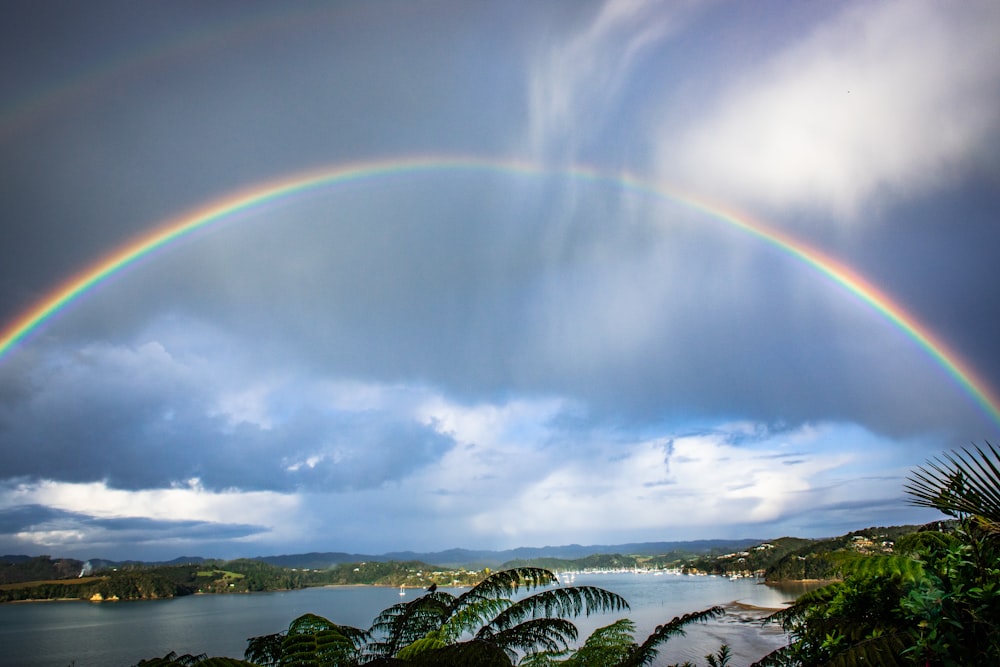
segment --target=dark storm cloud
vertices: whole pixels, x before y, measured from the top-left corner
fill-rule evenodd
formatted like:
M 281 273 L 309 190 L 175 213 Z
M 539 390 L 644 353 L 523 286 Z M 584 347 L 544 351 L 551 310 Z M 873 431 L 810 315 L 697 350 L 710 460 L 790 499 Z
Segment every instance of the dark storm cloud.
M 90 517 L 81 522 L 83 526 L 97 528 L 113 534 L 119 534 L 119 539 L 123 538 L 140 542 L 181 538 L 187 540 L 222 540 L 247 537 L 266 531 L 266 527 L 243 524 L 223 524 L 192 520 L 184 521 L 158 520 L 143 517 L 103 518 Z
M 8 535 L 20 532 L 30 527 L 38 524 L 66 518 L 79 518 L 78 514 L 67 512 L 41 505 L 34 504 L 11 507 L 0 510 L 0 534 Z
M 97 347 L 76 352 L 78 365 L 64 372 L 50 371 L 43 388 L 5 406 L 0 417 L 0 443 L 9 453 L 4 472 L 8 475 L 84 482 L 104 479 L 116 487 L 131 489 L 164 487 L 196 477 L 209 489 L 241 488 L 245 490 L 310 488 L 331 491 L 372 487 L 401 478 L 439 458 L 452 444 L 450 440 L 427 426 L 379 411 L 346 413 L 298 404 L 308 397 L 295 397 L 291 412 L 265 426 L 233 420 L 231 416 L 217 413 L 216 398 L 190 359 L 174 359 L 158 344 L 148 343 L 137 348 Z M 25 387 L 42 383 L 36 376 L 21 378 Z
M 74 530 L 104 534 L 101 539 L 124 540 L 141 542 L 179 538 L 188 539 L 217 539 L 221 540 L 245 537 L 261 533 L 266 528 L 245 524 L 227 524 L 188 520 L 159 520 L 142 517 L 95 517 L 84 513 L 61 510 L 35 504 L 10 507 L 0 510 L 0 540 L 22 533 L 29 533 L 33 531 Z

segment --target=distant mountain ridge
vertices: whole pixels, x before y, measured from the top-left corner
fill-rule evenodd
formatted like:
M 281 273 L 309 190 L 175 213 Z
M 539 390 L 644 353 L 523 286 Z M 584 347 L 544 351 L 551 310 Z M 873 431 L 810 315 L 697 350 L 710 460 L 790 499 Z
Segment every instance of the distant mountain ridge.
M 337 552 L 313 552 L 309 553 L 271 556 L 259 556 L 255 558 L 273 565 L 306 569 L 323 569 L 335 565 L 354 562 L 419 561 L 447 567 L 498 567 L 509 561 L 540 558 L 579 559 L 592 555 L 607 554 L 656 555 L 678 551 L 699 555 L 737 550 L 758 544 L 765 540 L 753 538 L 631 543 L 612 545 L 570 545 L 535 547 L 522 547 L 505 550 L 474 550 L 458 548 L 435 552 L 420 552 L 408 551 L 390 552 L 379 555 Z
M 475 550 L 456 548 L 434 552 L 399 551 L 380 554 L 370 554 L 339 552 L 316 552 L 252 557 L 252 559 L 287 568 L 308 569 L 326 569 L 340 564 L 363 562 L 418 561 L 446 567 L 498 567 L 509 561 L 548 558 L 572 560 L 603 554 L 658 555 L 673 552 L 682 552 L 698 555 L 739 550 L 765 541 L 754 538 L 630 543 L 607 545 L 570 545 L 535 547 L 521 547 L 505 550 Z M 95 568 L 120 566 L 129 563 L 141 563 L 134 560 L 115 561 L 101 558 L 87 560 L 63 559 L 77 568 L 87 561 Z M 224 560 L 199 556 L 182 556 L 169 560 L 141 562 L 149 565 L 172 565 Z M 12 564 L 33 561 L 34 557 L 22 555 L 2 555 L 0 563 Z

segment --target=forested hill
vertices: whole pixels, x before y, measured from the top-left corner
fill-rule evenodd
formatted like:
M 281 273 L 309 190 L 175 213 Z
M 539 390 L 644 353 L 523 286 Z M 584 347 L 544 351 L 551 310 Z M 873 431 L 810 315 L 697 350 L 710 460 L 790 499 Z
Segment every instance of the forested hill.
M 780 538 L 764 542 L 747 540 L 653 543 L 617 545 L 618 552 L 604 554 L 605 547 L 550 547 L 493 552 L 479 552 L 459 550 L 422 555 L 427 558 L 406 558 L 409 552 L 375 557 L 342 553 L 319 553 L 217 562 L 196 557 L 184 563 L 150 564 L 19 556 L 0 556 L 0 601 L 59 598 L 109 600 L 162 598 L 197 593 L 224 593 L 292 589 L 323 585 L 369 585 L 426 587 L 431 584 L 464 586 L 477 584 L 486 568 L 508 568 L 529 565 L 557 571 L 682 568 L 684 572 L 763 577 L 768 581 L 833 578 L 837 552 L 892 553 L 895 540 L 921 529 L 917 526 L 872 527 L 829 539 Z M 503 559 L 510 555 L 557 554 L 540 556 Z M 587 554 L 577 559 L 558 556 L 578 553 Z
M 762 577 L 768 582 L 832 579 L 836 576 L 837 553 L 848 552 L 864 554 L 893 554 L 896 540 L 929 527 L 910 525 L 889 527 L 872 527 L 825 539 L 808 539 L 785 537 L 758 544 L 742 550 L 689 560 L 684 571 L 733 576 L 751 576 Z M 941 522 L 938 527 L 944 529 L 949 522 Z
M 97 601 L 168 598 L 199 593 L 223 594 L 295 589 L 326 585 L 374 585 L 425 588 L 433 584 L 441 586 L 470 586 L 480 582 L 486 573 L 477 570 L 451 569 L 416 561 L 363 562 L 340 564 L 332 568 L 316 569 L 298 569 L 279 567 L 255 559 L 240 559 L 232 561 L 208 561 L 176 565 L 148 565 L 132 563 L 116 567 L 87 568 L 85 563 L 67 559 L 53 560 L 47 556 L 32 558 L 13 558 L 1 565 L 6 581 L 0 584 L 0 602 L 55 599 L 77 599 Z
M 128 563 L 113 567 L 94 567 L 94 561 L 83 562 L 67 559 L 53 560 L 46 555 L 34 558 L 2 562 L 3 581 L 0 585 L 0 601 L 40 600 L 49 599 L 122 600 L 166 598 L 197 593 L 229 593 L 301 588 L 315 584 L 310 573 L 291 570 L 248 559 L 224 562 L 207 562 L 178 565 L 151 565 Z
M 84 562 L 72 559 L 52 559 L 48 556 L 33 557 L 25 556 L 12 556 L 8 555 L 0 557 L 0 585 L 39 580 L 48 580 L 65 579 L 79 576 L 84 568 Z

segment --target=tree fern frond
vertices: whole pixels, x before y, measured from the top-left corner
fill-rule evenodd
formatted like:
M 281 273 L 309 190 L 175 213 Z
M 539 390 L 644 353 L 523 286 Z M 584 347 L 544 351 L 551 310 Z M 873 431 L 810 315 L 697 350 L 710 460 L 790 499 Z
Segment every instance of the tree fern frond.
M 472 601 L 468 601 L 453 613 L 442 626 L 441 630 L 449 642 L 457 641 L 465 632 L 473 633 L 478 629 L 487 626 L 490 621 L 510 607 L 513 603 L 508 598 L 483 598 Z
M 506 653 L 498 647 L 488 642 L 474 639 L 418 654 L 411 659 L 402 663 L 410 667 L 510 667 L 512 663 Z
M 667 641 L 672 637 L 685 634 L 684 629 L 687 625 L 698 622 L 702 622 L 722 616 L 725 612 L 722 607 L 716 606 L 698 612 L 694 612 L 676 617 L 669 622 L 656 628 L 643 643 L 636 648 L 629 660 L 623 663 L 623 667 L 640 667 L 652 664 L 658 654 L 659 646 Z
M 196 655 L 187 654 L 179 655 L 174 652 L 170 652 L 162 658 L 156 658 L 148 660 L 141 660 L 135 667 L 235 667 L 260 667 L 254 663 L 229 657 L 208 657 L 204 654 Z
M 409 660 L 424 652 L 445 647 L 447 643 L 436 637 L 426 636 L 415 641 L 399 650 L 395 657 L 401 660 Z
M 883 635 L 851 644 L 844 650 L 831 657 L 824 667 L 853 667 L 875 665 L 882 667 L 902 667 L 913 664 L 912 662 L 900 656 L 906 647 L 899 635 L 893 633 Z
M 578 630 L 572 622 L 561 618 L 538 618 L 528 620 L 515 626 L 496 633 L 490 636 L 488 641 L 502 649 L 512 661 L 516 659 L 518 651 L 525 653 L 533 651 L 561 652 L 567 649 L 578 637 Z
M 857 557 L 846 559 L 839 563 L 839 571 L 846 576 L 865 577 L 893 578 L 903 582 L 912 582 L 922 579 L 925 575 L 922 562 L 909 557 L 891 554 L 859 555 Z
M 539 651 L 527 654 L 516 663 L 518 667 L 564 667 L 567 663 L 562 659 L 571 653 L 571 649 L 564 651 Z
M 323 617 L 313 614 L 305 614 L 291 621 L 287 633 L 281 638 L 280 657 L 277 663 L 270 663 L 281 665 L 291 664 L 300 665 L 357 665 L 361 648 L 369 637 L 368 633 L 357 628 L 338 625 Z M 268 645 L 257 647 L 266 654 L 275 650 L 272 642 L 268 640 Z M 266 636 L 263 640 L 277 636 Z
M 433 631 L 439 629 L 450 615 L 455 596 L 442 592 L 434 592 L 419 597 L 409 602 L 395 604 L 381 612 L 374 621 L 369 631 L 369 635 L 381 638 L 368 644 L 368 652 L 377 656 L 391 656 L 396 654 L 400 649 Z
M 273 634 L 247 638 L 248 645 L 244 653 L 244 658 L 248 661 L 263 667 L 277 667 L 282 655 L 282 642 L 286 633 L 282 632 Z
M 481 599 L 509 598 L 522 589 L 529 591 L 558 582 L 555 575 L 550 571 L 543 568 L 531 567 L 520 567 L 495 572 L 491 574 L 478 584 L 455 599 L 454 605 L 456 609 Z
M 955 536 L 949 533 L 938 530 L 920 530 L 920 531 L 902 536 L 896 541 L 895 550 L 898 554 L 906 556 L 915 556 L 928 550 L 941 549 L 947 549 L 959 543 Z
M 598 587 L 587 586 L 565 587 L 545 590 L 515 602 L 506 610 L 496 616 L 489 626 L 494 631 L 500 631 L 530 618 L 549 617 L 574 617 L 583 614 L 588 615 L 599 612 L 612 612 L 629 609 L 628 603 L 622 596 Z
M 600 627 L 594 630 L 585 642 L 582 648 L 589 647 L 602 647 L 621 646 L 634 644 L 634 634 L 636 627 L 635 622 L 627 618 L 622 618 L 609 625 Z
M 607 626 L 600 627 L 593 631 L 582 646 L 564 663 L 565 667 L 602 667 L 606 665 L 618 665 L 628 660 L 638 647 L 634 639 L 635 623 L 629 619 L 623 618 Z
M 751 667 L 797 667 L 799 663 L 794 659 L 792 654 L 794 649 L 789 644 L 773 651 L 749 666 Z
M 798 597 L 792 605 L 771 614 L 764 619 L 763 624 L 777 623 L 787 630 L 792 624 L 802 618 L 815 606 L 825 604 L 832 600 L 840 593 L 844 586 L 843 582 L 834 582 L 820 588 L 809 591 Z

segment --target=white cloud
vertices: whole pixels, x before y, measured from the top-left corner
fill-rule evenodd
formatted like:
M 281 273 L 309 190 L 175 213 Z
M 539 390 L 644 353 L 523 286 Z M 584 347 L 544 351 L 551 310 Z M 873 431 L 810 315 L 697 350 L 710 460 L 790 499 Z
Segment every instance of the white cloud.
M 689 12 L 688 3 L 673 3 L 669 6 L 648 0 L 607 0 L 588 24 L 567 39 L 548 44 L 545 52 L 534 58 L 528 84 L 530 109 L 529 148 L 534 154 L 549 157 L 571 157 L 579 145 L 591 140 L 604 123 L 612 104 L 626 83 L 630 69 L 649 47 L 678 29 Z
M 473 533 L 501 532 L 510 543 L 558 543 L 598 541 L 610 533 L 665 536 L 717 536 L 738 525 L 740 531 L 765 532 L 791 517 L 811 514 L 811 524 L 820 524 L 826 507 L 850 500 L 881 499 L 899 494 L 897 479 L 863 483 L 846 471 L 871 463 L 870 436 L 852 427 L 807 426 L 795 431 L 771 434 L 759 424 L 748 434 L 745 424 L 735 424 L 712 434 L 658 438 L 632 443 L 613 442 L 549 458 L 546 474 L 519 482 L 516 473 L 506 476 L 509 499 L 476 512 L 469 520 Z M 840 440 L 840 450 L 829 447 L 830 440 Z
M 234 491 L 213 492 L 203 489 L 197 479 L 186 485 L 163 489 L 127 490 L 111 488 L 105 482 L 77 483 L 43 480 L 38 482 L 17 484 L 0 494 L 0 509 L 29 505 L 35 505 L 102 518 L 142 518 L 164 521 L 203 521 L 215 523 L 240 523 L 277 527 L 299 506 L 300 500 L 296 495 L 265 491 L 246 492 Z
M 881 193 L 906 196 L 947 183 L 964 167 L 988 134 L 997 130 L 1000 76 L 1000 5 L 990 1 L 955 3 L 898 1 L 862 4 L 850 8 L 768 62 L 751 62 L 689 127 L 663 127 L 659 134 L 659 172 L 669 180 L 683 182 L 711 195 L 771 206 L 822 207 L 844 216 L 856 217 L 864 206 Z

